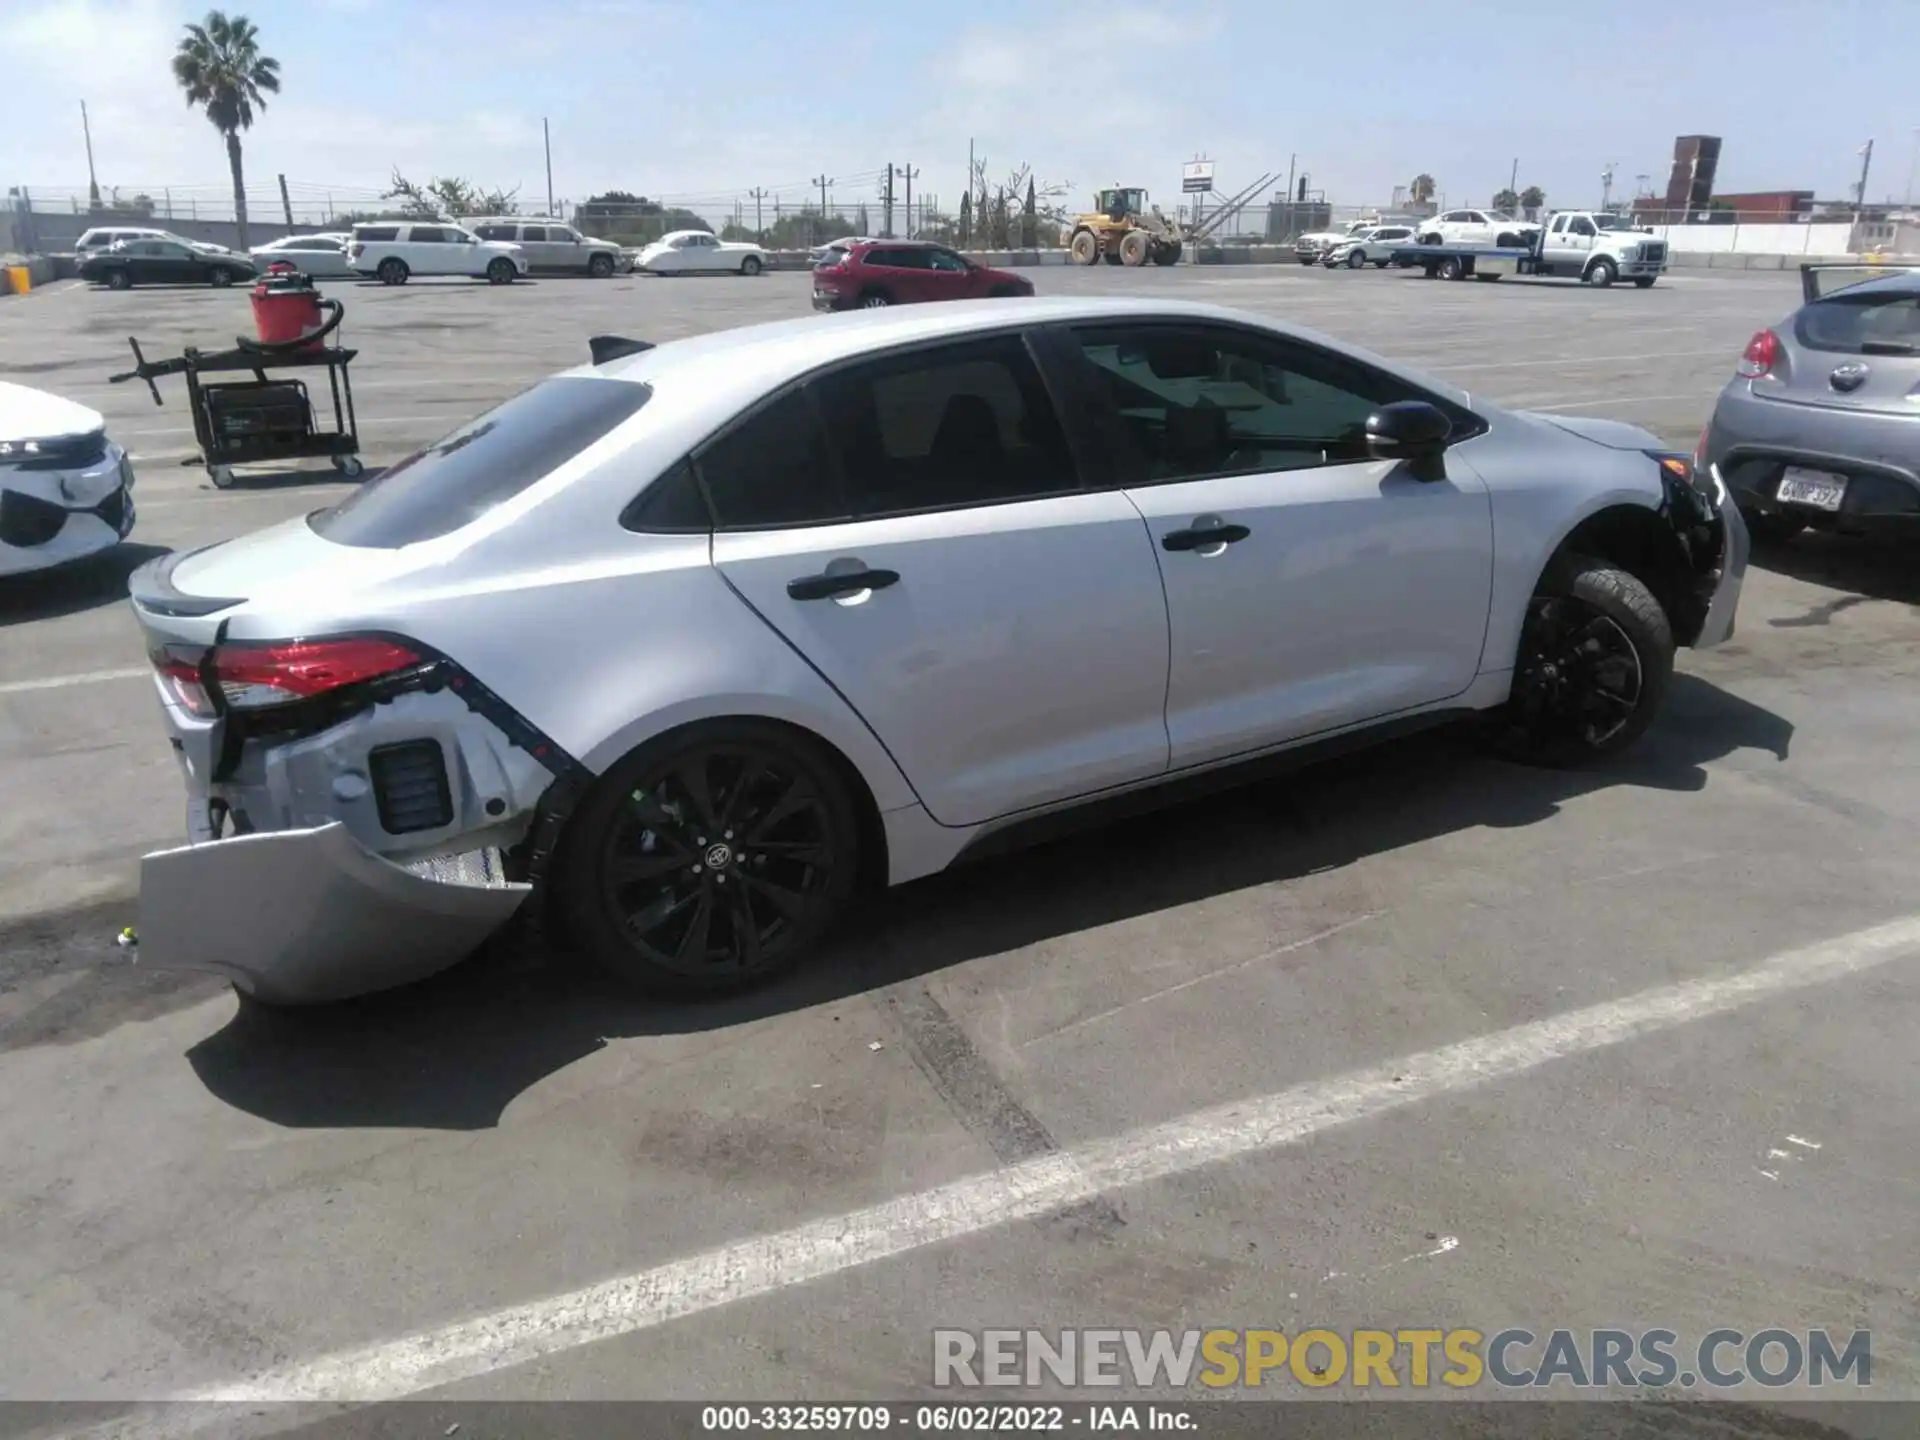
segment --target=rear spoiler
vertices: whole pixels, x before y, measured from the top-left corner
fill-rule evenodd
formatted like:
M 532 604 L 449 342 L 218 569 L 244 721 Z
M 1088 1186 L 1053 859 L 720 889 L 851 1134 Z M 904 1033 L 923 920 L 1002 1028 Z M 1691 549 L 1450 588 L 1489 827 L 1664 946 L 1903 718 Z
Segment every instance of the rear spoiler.
M 655 348 L 653 343 L 614 335 L 592 336 L 589 341 L 592 364 L 598 366 L 613 360 L 637 354 Z
M 1890 274 L 1901 273 L 1920 273 L 1920 266 L 1908 264 L 1878 264 L 1862 261 L 1858 262 L 1804 263 L 1799 266 L 1801 274 L 1803 302 L 1808 304 L 1844 289 Z M 1819 277 L 1824 274 L 1855 277 L 1836 284 L 1822 284 Z

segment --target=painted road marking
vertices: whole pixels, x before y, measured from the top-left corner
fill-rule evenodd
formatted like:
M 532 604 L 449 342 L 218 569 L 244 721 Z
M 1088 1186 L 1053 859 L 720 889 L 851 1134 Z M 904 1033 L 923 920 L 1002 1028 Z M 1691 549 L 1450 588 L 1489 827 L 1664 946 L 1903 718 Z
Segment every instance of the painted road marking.
M 102 670 L 16 681 L 0 682 L 0 695 L 4 695 L 65 688 L 146 677 L 153 673 L 148 667 L 129 668 Z
M 580 1289 L 395 1339 L 264 1370 L 250 1378 L 171 1397 L 188 1403 L 304 1401 L 362 1403 L 400 1399 L 988 1231 L 1018 1221 L 1042 1218 L 1097 1197 L 1308 1140 L 1328 1131 L 1528 1073 L 1550 1064 L 1729 1013 L 1762 1001 L 1831 983 L 1920 952 L 1920 914 L 1771 957 L 1757 966 L 1653 989 L 1355 1071 L 1230 1103 L 1084 1147 L 1049 1153 L 935 1188 L 716 1248 Z M 114 1434 L 173 1434 L 196 1427 L 193 1410 L 164 1410 L 114 1422 Z

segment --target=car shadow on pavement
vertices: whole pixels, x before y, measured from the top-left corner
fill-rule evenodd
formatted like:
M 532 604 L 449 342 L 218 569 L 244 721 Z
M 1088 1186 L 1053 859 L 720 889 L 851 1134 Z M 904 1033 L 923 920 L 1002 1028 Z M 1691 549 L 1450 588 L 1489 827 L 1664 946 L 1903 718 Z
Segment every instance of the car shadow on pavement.
M 387 467 L 368 464 L 359 476 L 348 477 L 328 465 L 324 467 L 300 468 L 253 469 L 234 473 L 228 492 L 270 490 L 303 486 L 332 485 L 354 488 L 379 478 Z M 214 493 L 217 489 L 208 478 L 201 487 L 205 491 Z
M 168 553 L 168 548 L 124 541 L 112 549 L 50 569 L 0 577 L 0 627 L 79 614 L 127 599 L 130 574 L 150 559 Z
M 1858 537 L 1807 531 L 1786 542 L 1756 543 L 1751 564 L 1791 578 L 1873 600 L 1920 605 L 1920 527 L 1911 534 Z M 1780 628 L 1823 622 L 1816 618 L 1807 620 L 1776 620 L 1771 623 Z
M 227 1026 L 190 1048 L 186 1059 L 212 1094 L 239 1109 L 288 1127 L 487 1128 L 525 1089 L 615 1039 L 719 1030 L 782 1013 L 833 1004 L 965 963 L 1199 899 L 1315 873 L 1466 828 L 1539 825 L 1579 794 L 1626 785 L 1687 792 L 1706 786 L 1705 765 L 1738 750 L 1760 750 L 1784 761 L 1792 734 L 1790 723 L 1701 679 L 1679 676 L 1662 723 L 1619 763 L 1580 772 L 1529 769 L 1492 760 L 1465 732 L 1438 731 L 1281 778 L 1258 779 L 1200 800 L 931 877 L 868 900 L 829 946 L 796 976 L 753 993 L 701 1005 L 655 1003 L 620 991 L 519 936 L 504 937 L 467 963 L 420 985 L 323 1009 L 279 1013 L 243 1003 Z

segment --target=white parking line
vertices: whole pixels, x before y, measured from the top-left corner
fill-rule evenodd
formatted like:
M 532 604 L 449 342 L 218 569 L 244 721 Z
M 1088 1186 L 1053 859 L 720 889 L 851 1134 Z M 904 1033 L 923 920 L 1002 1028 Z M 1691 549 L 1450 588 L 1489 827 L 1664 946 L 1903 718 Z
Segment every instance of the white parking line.
M 17 681 L 0 682 L 0 695 L 59 689 L 85 685 L 146 677 L 152 673 L 147 667 L 95 671 Z
M 265 1370 L 252 1377 L 172 1397 L 184 1402 L 371 1402 L 397 1399 L 593 1344 L 1071 1207 L 1102 1195 L 1309 1140 L 1318 1134 L 1527 1073 L 1549 1064 L 1735 1011 L 1761 1001 L 1827 984 L 1920 952 L 1920 914 L 1772 957 L 1751 968 L 1661 987 L 1282 1091 L 1221 1105 L 1174 1121 L 717 1248 L 573 1291 L 399 1338 Z M 190 1409 L 114 1421 L 115 1434 L 174 1434 L 194 1426 Z

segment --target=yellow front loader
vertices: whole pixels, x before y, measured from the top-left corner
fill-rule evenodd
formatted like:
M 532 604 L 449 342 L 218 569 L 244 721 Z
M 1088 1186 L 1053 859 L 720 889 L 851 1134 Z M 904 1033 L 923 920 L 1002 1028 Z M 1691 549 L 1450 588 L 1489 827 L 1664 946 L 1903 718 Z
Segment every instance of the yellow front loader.
M 1097 192 L 1094 209 L 1073 218 L 1069 228 L 1068 250 L 1073 263 L 1087 267 L 1103 261 L 1115 265 L 1138 266 L 1149 263 L 1168 267 L 1180 261 L 1185 246 L 1197 244 L 1241 210 L 1257 191 L 1278 177 L 1278 172 L 1263 176 L 1194 226 L 1167 217 L 1142 188 L 1116 186 Z

